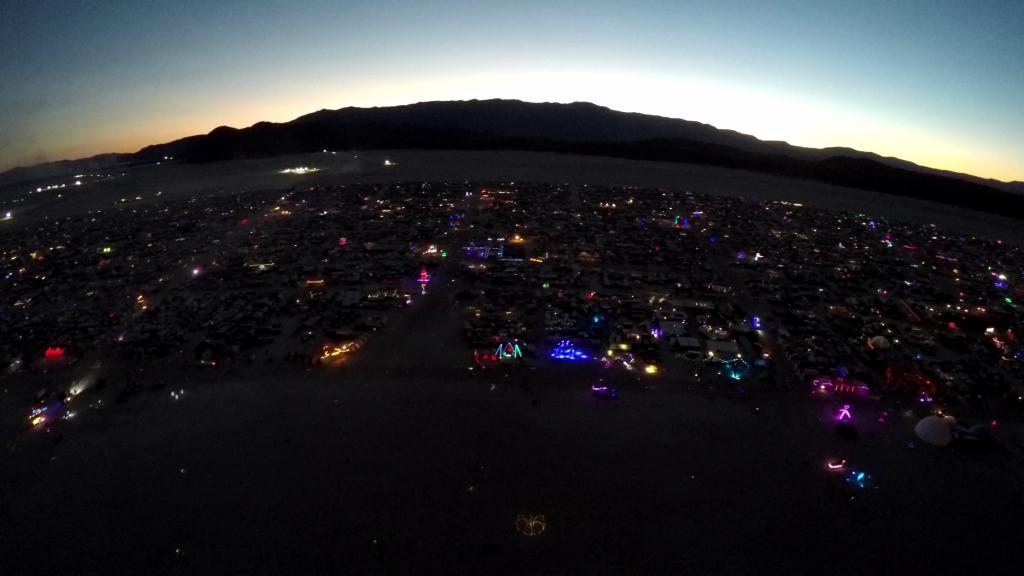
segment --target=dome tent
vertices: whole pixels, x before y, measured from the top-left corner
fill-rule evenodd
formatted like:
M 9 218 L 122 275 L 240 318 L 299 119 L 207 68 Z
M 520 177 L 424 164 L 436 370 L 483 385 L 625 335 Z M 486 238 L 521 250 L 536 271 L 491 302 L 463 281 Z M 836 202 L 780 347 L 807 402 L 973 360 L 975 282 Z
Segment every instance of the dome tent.
M 877 350 L 880 349 L 889 349 L 891 345 L 888 339 L 884 336 L 880 335 L 877 335 L 867 340 L 867 344 L 869 348 Z
M 953 431 L 956 425 L 956 420 L 949 416 L 942 416 L 932 415 L 922 419 L 915 427 L 914 431 L 919 438 L 927 443 L 939 446 L 947 446 L 953 441 Z

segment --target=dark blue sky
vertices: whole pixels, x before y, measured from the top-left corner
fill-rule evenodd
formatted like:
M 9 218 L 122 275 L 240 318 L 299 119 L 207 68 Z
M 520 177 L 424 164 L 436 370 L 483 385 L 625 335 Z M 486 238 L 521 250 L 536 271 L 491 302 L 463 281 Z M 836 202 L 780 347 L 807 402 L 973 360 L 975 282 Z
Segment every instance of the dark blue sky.
M 260 120 L 283 121 L 319 108 L 398 104 L 424 100 L 502 97 L 539 101 L 591 101 L 619 109 L 680 117 L 807 146 L 853 146 L 934 166 L 1005 179 L 1024 179 L 1024 2 L 859 1 L 709 2 L 668 1 L 366 2 L 184 1 L 169 2 L 35 1 L 0 1 L 0 169 L 33 161 L 132 149 L 229 124 L 242 127 Z

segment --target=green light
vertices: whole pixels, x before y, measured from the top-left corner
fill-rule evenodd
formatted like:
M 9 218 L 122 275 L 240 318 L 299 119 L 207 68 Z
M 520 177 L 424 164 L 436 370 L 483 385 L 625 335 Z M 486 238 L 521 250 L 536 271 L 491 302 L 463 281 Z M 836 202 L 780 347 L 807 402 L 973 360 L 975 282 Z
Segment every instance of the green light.
M 546 282 L 542 284 L 542 286 L 545 290 L 546 289 L 550 288 L 550 283 L 548 282 Z
M 1012 304 L 1013 302 L 1013 300 L 1009 297 L 1005 297 L 1003 301 L 1007 304 Z
M 441 251 L 441 257 L 446 259 L 447 255 L 446 251 Z

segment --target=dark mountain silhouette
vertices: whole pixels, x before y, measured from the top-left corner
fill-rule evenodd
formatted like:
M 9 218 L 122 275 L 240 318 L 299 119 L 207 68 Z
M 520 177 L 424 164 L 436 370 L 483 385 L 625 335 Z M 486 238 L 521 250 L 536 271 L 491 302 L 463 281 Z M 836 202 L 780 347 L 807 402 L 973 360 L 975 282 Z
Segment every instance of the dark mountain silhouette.
M 42 180 L 77 173 L 87 173 L 95 171 L 101 171 L 131 159 L 131 154 L 106 153 L 87 158 L 75 160 L 63 160 L 43 163 L 25 167 L 19 167 L 8 170 L 0 174 L 0 185 L 5 185 L 36 180 Z
M 776 141 L 763 141 L 745 134 L 690 121 L 613 110 L 589 103 L 529 103 L 512 100 L 429 102 L 392 107 L 321 110 L 284 123 L 261 122 L 247 128 L 218 127 L 211 132 L 144 148 L 134 154 L 111 157 L 118 162 L 157 162 L 168 156 L 187 162 L 209 162 L 331 150 L 402 148 L 447 149 L 516 149 L 585 154 L 712 165 L 813 180 L 1024 217 L 1024 197 L 1010 192 L 1024 192 L 1024 183 L 1007 183 L 924 167 L 905 161 L 845 148 L 807 148 Z

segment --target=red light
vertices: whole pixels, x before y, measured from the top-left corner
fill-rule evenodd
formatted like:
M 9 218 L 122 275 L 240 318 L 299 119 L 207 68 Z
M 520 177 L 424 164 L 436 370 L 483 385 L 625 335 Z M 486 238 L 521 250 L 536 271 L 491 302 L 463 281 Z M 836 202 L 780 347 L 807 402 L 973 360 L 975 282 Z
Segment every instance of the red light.
M 344 238 L 339 238 L 338 242 L 338 246 L 342 247 L 346 246 L 348 242 L 347 238 L 342 237 Z
M 51 347 L 46 349 L 45 354 L 45 358 L 50 359 L 59 359 L 63 357 L 65 352 L 64 348 L 56 347 Z
M 249 223 L 248 218 L 244 218 L 240 220 L 240 224 L 242 225 L 246 225 Z

